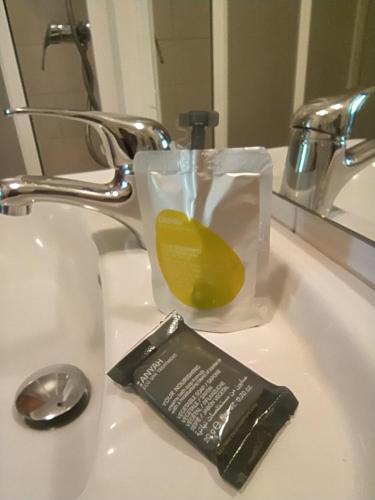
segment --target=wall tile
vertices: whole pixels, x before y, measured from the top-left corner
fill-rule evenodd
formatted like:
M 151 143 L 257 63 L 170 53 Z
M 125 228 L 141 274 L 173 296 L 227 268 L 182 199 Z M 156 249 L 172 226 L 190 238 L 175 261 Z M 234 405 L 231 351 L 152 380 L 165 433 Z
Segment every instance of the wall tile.
M 34 96 L 42 94 L 51 94 L 65 92 L 73 92 L 82 90 L 83 86 L 81 73 L 80 60 L 76 49 L 72 46 L 68 45 L 54 46 L 50 47 L 47 57 L 45 72 L 41 68 L 43 45 L 31 45 L 29 46 L 22 46 L 18 48 L 19 63 L 27 94 Z
M 43 43 L 45 28 L 45 24 L 37 7 L 37 0 L 6 0 L 6 7 L 10 20 L 11 28 L 17 47 L 22 45 L 39 44 Z
M 53 93 L 54 89 L 51 84 L 50 80 L 51 74 L 50 70 L 44 72 L 41 70 L 42 54 L 43 47 L 41 43 L 40 45 L 33 45 L 21 46 L 17 48 L 20 69 L 25 86 L 27 96 L 30 95 L 36 96 L 34 95 Z
M 16 175 L 25 173 L 25 167 L 16 132 L 14 120 L 1 114 L 0 117 L 0 136 L 1 140 L 0 145 L 0 178 L 11 177 Z M 3 109 L 9 106 L 9 102 L 2 73 L 0 67 L 0 109 Z
M 189 133 L 177 128 L 177 119 L 179 113 L 194 109 L 212 109 L 211 41 L 210 10 L 210 0 L 153 0 L 155 30 L 164 64 L 158 63 L 158 70 L 162 118 L 163 123 L 171 133 L 172 138 L 178 142 L 185 144 L 190 141 L 188 137 Z M 207 144 L 212 145 L 212 135 L 209 131 Z
M 292 0 L 273 1 L 269 0 L 228 0 L 228 143 L 230 147 L 256 146 L 264 146 L 268 147 L 285 146 L 288 142 L 290 120 L 292 113 L 292 108 L 300 1 Z
M 85 142 L 82 143 L 82 137 L 77 137 L 73 138 L 64 139 L 63 144 L 65 150 L 66 164 L 65 168 L 64 173 L 81 172 L 100 169 L 103 168 L 94 161 L 91 157 Z
M 82 90 L 79 92 L 69 92 L 57 93 L 53 95 L 56 108 L 59 108 L 71 110 L 87 110 L 87 94 Z M 82 137 L 82 140 L 84 140 L 84 130 L 85 126 L 78 122 L 70 120 L 60 120 L 60 125 L 62 133 L 62 138 L 67 138 Z
M 192 38 L 210 38 L 210 4 L 209 0 L 176 0 L 172 2 L 172 11 L 173 35 L 175 39 Z
M 62 175 L 76 172 L 80 172 L 94 170 L 101 168 L 92 160 L 85 144 L 81 137 L 68 139 L 54 139 L 47 141 L 43 137 L 41 140 L 41 144 L 43 151 L 43 163 L 45 174 L 51 176 Z
M 50 23 L 66 23 L 68 19 L 66 11 L 65 0 L 32 0 L 34 8 L 37 12 L 42 24 L 46 25 Z M 72 2 L 75 14 L 79 4 L 82 3 L 82 0 L 73 0 Z M 29 0 L 24 0 L 22 1 L 28 5 L 25 8 L 25 12 L 29 12 L 31 8 Z
M 47 139 L 61 139 L 62 135 L 61 124 L 61 120 L 57 118 L 49 117 L 43 117 L 34 116 L 32 119 L 37 138 L 41 136 L 45 137 Z M 29 95 L 28 98 L 29 106 L 37 108 L 55 108 L 54 94 L 41 94 L 39 95 Z
M 83 84 L 81 72 L 81 61 L 77 50 L 75 46 L 71 44 L 62 44 L 49 47 L 46 63 L 46 79 L 50 82 L 51 90 L 55 93 L 66 93 L 79 91 L 83 89 Z
M 210 38 L 210 4 L 209 0 L 153 0 L 153 7 L 155 34 L 158 39 L 172 39 L 176 40 L 198 38 Z
M 6 0 L 9 16 L 29 106 L 38 107 L 73 109 L 87 109 L 87 98 L 81 74 L 81 62 L 76 47 L 71 43 L 52 45 L 48 48 L 46 60 L 46 70 L 42 72 L 41 67 L 44 36 L 46 28 L 50 23 L 67 23 L 65 0 Z M 43 165 L 47 174 L 54 175 L 61 173 L 73 172 L 75 168 L 79 171 L 91 170 L 99 167 L 90 157 L 85 140 L 85 127 L 81 124 L 52 118 L 34 117 L 33 121 Z M 85 0 L 72 0 L 76 20 L 88 21 L 87 12 Z
M 179 84 L 192 84 L 201 83 L 206 84 L 211 81 L 210 43 L 208 39 L 196 39 L 192 40 L 184 40 L 162 41 L 159 42 L 160 47 L 165 64 L 158 64 L 159 78 L 161 86 Z
M 153 8 L 154 26 L 155 36 L 159 39 L 169 39 L 173 37 L 172 16 L 172 8 L 173 0 L 153 0 Z

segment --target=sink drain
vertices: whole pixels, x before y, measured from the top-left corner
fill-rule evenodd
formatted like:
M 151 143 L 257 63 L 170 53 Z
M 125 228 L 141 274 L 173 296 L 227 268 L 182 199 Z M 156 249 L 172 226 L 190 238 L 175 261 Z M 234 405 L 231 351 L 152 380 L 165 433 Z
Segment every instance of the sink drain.
M 73 365 L 65 364 L 59 364 L 46 367 L 34 373 L 22 383 L 17 392 L 15 400 L 15 407 L 17 411 L 24 419 L 27 424 L 33 427 L 42 429 L 64 425 L 70 422 L 79 416 L 86 407 L 88 403 L 90 395 L 90 385 L 88 380 L 82 371 Z

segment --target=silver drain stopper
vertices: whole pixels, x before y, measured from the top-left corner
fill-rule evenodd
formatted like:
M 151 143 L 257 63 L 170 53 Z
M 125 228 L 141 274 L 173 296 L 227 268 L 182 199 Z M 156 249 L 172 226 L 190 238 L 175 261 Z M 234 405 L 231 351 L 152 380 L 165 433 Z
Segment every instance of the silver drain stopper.
M 78 416 L 84 410 L 88 403 L 90 395 L 90 385 L 88 380 L 82 371 L 73 365 L 65 364 L 59 364 L 46 367 L 37 371 L 25 380 L 20 387 L 17 392 L 15 400 L 15 406 L 18 413 L 24 418 L 26 423 L 37 428 L 44 428 L 62 425 L 68 423 Z

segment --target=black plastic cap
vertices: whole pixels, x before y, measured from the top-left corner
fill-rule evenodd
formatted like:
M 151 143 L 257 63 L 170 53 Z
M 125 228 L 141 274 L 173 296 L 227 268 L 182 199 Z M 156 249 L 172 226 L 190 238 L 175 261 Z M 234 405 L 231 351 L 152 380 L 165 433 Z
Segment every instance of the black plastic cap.
M 179 126 L 192 128 L 191 139 L 191 149 L 203 149 L 205 145 L 205 127 L 214 127 L 218 125 L 219 121 L 219 113 L 215 111 L 191 111 L 179 114 Z

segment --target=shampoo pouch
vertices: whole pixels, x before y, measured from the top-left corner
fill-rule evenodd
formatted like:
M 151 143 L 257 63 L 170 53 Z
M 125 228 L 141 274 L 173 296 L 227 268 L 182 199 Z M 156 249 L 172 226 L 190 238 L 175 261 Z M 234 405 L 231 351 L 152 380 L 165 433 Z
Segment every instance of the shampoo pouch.
M 185 317 L 188 324 L 195 329 L 218 332 L 239 330 L 266 322 L 271 316 L 270 302 L 267 296 L 267 280 L 272 182 L 272 161 L 265 148 L 242 148 L 218 150 L 187 150 L 138 152 L 135 158 L 134 169 L 141 213 L 145 234 L 144 238 L 151 262 L 153 293 L 156 304 L 163 313 L 175 310 Z

